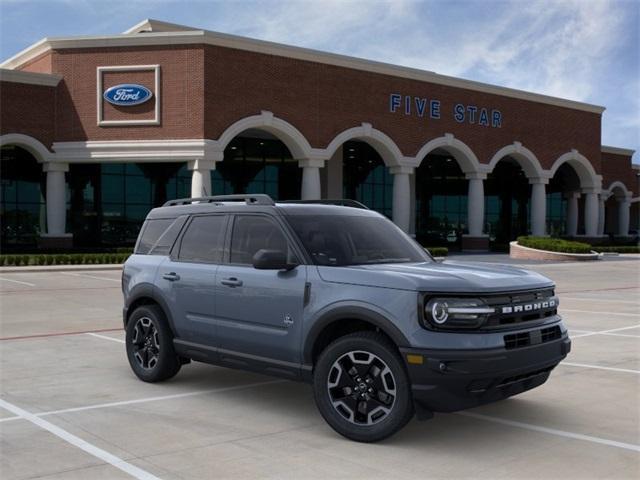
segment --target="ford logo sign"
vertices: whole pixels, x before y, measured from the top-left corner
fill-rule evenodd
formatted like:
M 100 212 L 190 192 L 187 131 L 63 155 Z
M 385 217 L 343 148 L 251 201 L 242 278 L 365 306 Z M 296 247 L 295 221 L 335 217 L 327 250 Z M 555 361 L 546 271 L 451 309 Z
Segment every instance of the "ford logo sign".
M 149 89 L 141 85 L 135 84 L 119 84 L 109 88 L 104 92 L 103 97 L 105 100 L 114 105 L 123 106 L 130 106 L 142 104 L 150 99 L 153 94 Z

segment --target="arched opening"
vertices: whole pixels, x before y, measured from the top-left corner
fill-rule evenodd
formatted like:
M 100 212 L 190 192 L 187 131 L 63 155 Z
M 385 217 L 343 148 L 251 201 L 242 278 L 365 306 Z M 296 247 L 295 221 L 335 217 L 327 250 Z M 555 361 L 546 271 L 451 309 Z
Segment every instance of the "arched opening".
M 559 167 L 555 174 L 547 186 L 547 198 L 546 202 L 547 210 L 547 233 L 553 237 L 558 237 L 568 235 L 568 209 L 571 195 L 575 195 L 581 189 L 580 179 L 573 167 L 566 163 Z M 579 228 L 578 232 L 584 229 Z
M 605 226 L 604 233 L 611 237 L 628 235 L 630 224 L 630 205 L 629 203 L 630 195 L 624 184 L 620 182 L 616 182 L 608 187 L 608 197 L 605 203 Z M 621 222 L 625 222 L 626 228 L 621 225 Z M 627 213 L 622 210 L 627 208 Z M 623 234 L 622 230 L 626 230 Z
M 35 156 L 25 148 L 15 145 L 3 145 L 0 150 L 1 193 L 0 198 L 1 202 L 0 206 L 1 246 L 3 251 L 14 249 L 27 248 L 35 246 L 41 233 L 46 232 L 46 218 L 45 195 L 46 177 Z
M 425 156 L 420 165 L 416 170 L 416 200 L 415 231 L 417 240 L 423 245 L 438 246 L 460 247 L 463 233 L 467 230 L 468 182 L 462 169 L 455 157 L 443 148 L 437 148 Z
M 230 141 L 224 151 L 224 161 L 216 163 L 216 169 L 211 171 L 211 182 L 213 194 L 225 194 L 262 193 L 270 195 L 275 200 L 299 199 L 301 192 L 301 170 L 286 144 L 273 134 L 261 129 L 250 129 L 244 131 Z
M 390 218 L 392 217 L 393 184 L 393 176 L 389 171 L 382 157 L 375 148 L 363 141 L 346 141 L 342 147 L 342 194 L 344 198 L 356 200 Z M 333 169 L 337 165 L 330 165 L 329 170 Z M 338 160 L 334 158 L 329 162 Z M 328 179 L 329 182 L 336 179 Z
M 500 159 L 493 170 L 487 177 L 485 184 L 485 206 L 486 232 L 489 236 L 490 241 L 497 246 L 504 246 L 521 235 L 526 235 L 530 230 L 530 210 L 531 186 L 523 168 L 517 159 L 511 156 L 507 156 Z

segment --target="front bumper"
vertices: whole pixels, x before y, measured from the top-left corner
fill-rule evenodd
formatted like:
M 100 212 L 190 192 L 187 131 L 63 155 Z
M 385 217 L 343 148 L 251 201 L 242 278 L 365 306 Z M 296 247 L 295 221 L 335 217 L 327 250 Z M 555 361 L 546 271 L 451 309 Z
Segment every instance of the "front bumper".
M 409 348 L 400 348 L 409 373 L 414 399 L 421 407 L 433 412 L 451 412 L 481 405 L 503 399 L 539 386 L 547 380 L 552 369 L 570 352 L 571 342 L 566 333 L 555 341 L 509 350 L 504 348 L 477 350 L 428 350 Z M 422 356 L 422 364 L 411 363 L 407 361 L 407 355 L 411 356 L 413 362 Z

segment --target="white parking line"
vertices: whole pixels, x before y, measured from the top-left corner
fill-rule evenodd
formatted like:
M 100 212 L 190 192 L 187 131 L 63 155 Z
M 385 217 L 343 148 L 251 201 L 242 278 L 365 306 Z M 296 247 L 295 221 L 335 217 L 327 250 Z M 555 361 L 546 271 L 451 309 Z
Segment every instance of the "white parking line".
M 616 332 L 633 329 L 640 328 L 640 324 L 636 325 L 634 325 L 630 326 L 607 330 L 601 331 L 596 331 L 588 333 L 576 335 L 571 336 L 571 339 L 573 339 L 591 336 L 595 335 L 599 335 Z
M 76 273 L 70 272 L 60 272 L 61 274 L 71 276 L 81 277 L 94 279 L 101 280 L 116 282 L 120 283 L 121 281 L 120 279 L 116 279 L 107 277 L 103 277 L 85 274 Z
M 596 331 L 584 330 L 569 328 L 569 331 L 573 334 L 574 332 L 580 334 L 586 333 L 593 334 L 608 336 L 620 337 L 633 338 L 639 338 L 640 340 L 640 335 L 636 335 L 616 333 L 600 332 Z
M 12 412 L 19 417 L 49 432 L 70 444 L 103 461 L 113 466 L 137 479 L 152 480 L 160 480 L 156 476 L 131 464 L 112 454 L 95 446 L 63 429 L 47 421 L 42 419 L 31 413 L 4 400 L 0 399 L 0 407 Z
M 86 335 L 88 335 L 99 338 L 107 340 L 124 344 L 125 342 L 126 341 L 116 338 L 107 336 L 94 333 L 90 332 L 87 332 Z
M 573 363 L 564 361 L 559 364 L 561 366 L 582 367 L 580 368 L 596 369 L 601 370 L 618 372 L 627 373 L 640 374 L 640 370 L 626 369 L 614 367 L 610 367 L 577 363 Z
M 567 438 L 576 439 L 623 449 L 640 452 L 640 445 L 627 443 L 581 434 L 555 429 L 540 426 L 526 423 L 508 420 L 490 416 L 469 412 L 457 412 L 460 415 L 496 423 L 518 428 L 550 434 Z
M 0 277 L 0 280 L 10 282 L 28 286 L 32 287 L 36 287 L 36 285 L 28 282 L 21 281 Z
M 605 312 L 601 311 L 581 310 L 569 309 L 561 308 L 561 313 L 565 312 L 580 313 L 595 314 L 604 315 L 611 316 L 609 315 L 620 316 L 628 316 L 640 318 L 640 313 L 629 313 Z
M 257 382 L 229 387 L 215 388 L 181 393 L 162 396 L 147 397 L 138 399 L 113 402 L 56 410 L 41 412 L 32 415 L 39 417 L 99 409 L 106 408 L 123 406 L 151 402 L 189 397 L 202 395 L 210 393 L 216 393 L 240 390 L 280 383 L 287 381 L 285 380 L 270 380 L 272 381 Z M 7 417 L 0 419 L 0 423 L 3 422 L 17 420 L 21 418 L 19 415 L 12 417 Z
M 615 300 L 611 299 L 603 299 L 591 297 L 580 298 L 578 297 L 566 297 L 562 296 L 560 300 L 577 301 L 583 301 L 600 302 L 607 303 L 628 304 L 637 305 L 640 309 L 640 303 L 636 301 Z

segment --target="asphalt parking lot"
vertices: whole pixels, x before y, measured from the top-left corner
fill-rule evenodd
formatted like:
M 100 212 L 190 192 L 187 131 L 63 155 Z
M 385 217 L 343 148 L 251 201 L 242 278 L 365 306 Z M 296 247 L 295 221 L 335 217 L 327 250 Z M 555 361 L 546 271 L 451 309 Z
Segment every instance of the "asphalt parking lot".
M 620 258 L 588 263 L 527 264 L 557 282 L 562 312 L 573 337 L 573 351 L 544 386 L 508 400 L 458 414 L 441 414 L 427 422 L 413 421 L 395 437 L 379 444 L 359 444 L 343 439 L 327 426 L 315 408 L 309 385 L 195 363 L 185 366 L 177 377 L 163 384 L 146 384 L 135 379 L 126 361 L 121 328 L 120 271 L 0 273 L 0 475 L 4 480 L 24 478 L 294 478 L 563 478 L 640 478 L 640 259 Z M 502 257 L 483 256 L 481 261 L 500 261 Z

